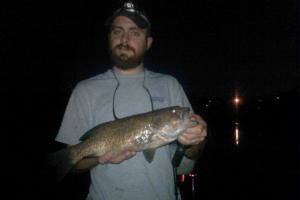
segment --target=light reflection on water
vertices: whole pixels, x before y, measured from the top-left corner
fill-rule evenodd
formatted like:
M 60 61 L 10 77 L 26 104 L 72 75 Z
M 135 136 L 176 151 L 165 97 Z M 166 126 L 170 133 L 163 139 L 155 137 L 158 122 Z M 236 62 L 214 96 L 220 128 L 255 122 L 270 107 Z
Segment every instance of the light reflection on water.
M 234 135 L 234 137 L 235 141 L 234 141 L 236 146 L 239 146 L 240 142 L 240 135 L 239 124 L 237 121 L 235 124 Z

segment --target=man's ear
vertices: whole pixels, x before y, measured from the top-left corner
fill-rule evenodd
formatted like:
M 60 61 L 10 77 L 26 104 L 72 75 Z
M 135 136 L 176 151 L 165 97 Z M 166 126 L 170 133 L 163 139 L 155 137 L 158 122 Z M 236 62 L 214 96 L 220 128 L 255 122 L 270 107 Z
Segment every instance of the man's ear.
M 152 37 L 147 37 L 147 50 L 149 50 L 150 49 L 152 45 L 153 39 Z

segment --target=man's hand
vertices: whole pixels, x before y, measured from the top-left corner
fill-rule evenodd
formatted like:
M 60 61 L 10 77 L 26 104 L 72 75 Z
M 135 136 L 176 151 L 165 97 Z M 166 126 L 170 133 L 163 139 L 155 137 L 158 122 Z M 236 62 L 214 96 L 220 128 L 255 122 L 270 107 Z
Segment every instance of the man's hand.
M 136 150 L 132 148 L 132 149 L 125 150 L 117 154 L 112 153 L 114 152 L 109 152 L 103 155 L 98 158 L 98 163 L 101 164 L 118 164 L 133 157 L 135 154 L 136 156 Z
M 179 136 L 178 141 L 182 144 L 187 146 L 192 145 L 196 145 L 204 141 L 207 135 L 207 125 L 206 123 L 199 115 L 193 114 L 191 118 L 196 121 L 197 121 L 198 124 L 190 128 L 189 128 L 183 133 Z
M 178 141 L 182 144 L 190 147 L 185 151 L 185 155 L 189 158 L 194 160 L 198 158 L 205 145 L 205 139 L 207 135 L 207 125 L 205 121 L 198 115 L 194 114 L 191 118 L 192 119 L 196 121 L 197 121 L 197 125 L 187 129 L 186 131 L 179 136 Z

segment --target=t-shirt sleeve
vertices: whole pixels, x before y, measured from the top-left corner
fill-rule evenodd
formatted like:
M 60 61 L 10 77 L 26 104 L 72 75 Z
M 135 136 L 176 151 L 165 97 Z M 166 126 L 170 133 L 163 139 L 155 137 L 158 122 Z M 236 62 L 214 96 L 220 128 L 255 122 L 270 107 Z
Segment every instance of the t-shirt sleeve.
M 185 93 L 183 88 L 178 81 L 174 77 L 170 77 L 169 82 L 169 89 L 171 105 L 173 106 L 177 106 L 188 107 L 193 111 L 192 107 Z
M 60 128 L 56 137 L 55 140 L 59 142 L 71 145 L 74 145 L 80 142 L 79 138 L 90 128 L 89 125 L 90 113 L 88 97 L 85 93 L 84 87 L 79 84 L 73 90 L 66 108 Z

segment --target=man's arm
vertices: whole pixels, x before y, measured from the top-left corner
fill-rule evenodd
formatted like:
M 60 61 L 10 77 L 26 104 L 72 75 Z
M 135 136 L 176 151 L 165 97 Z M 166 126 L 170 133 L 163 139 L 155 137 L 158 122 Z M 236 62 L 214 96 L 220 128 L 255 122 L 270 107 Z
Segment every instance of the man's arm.
M 204 149 L 206 142 L 206 140 L 203 140 L 203 141 L 196 145 L 193 145 L 187 148 L 185 152 L 185 156 L 190 159 L 193 160 L 197 160 L 201 155 Z
M 182 144 L 187 146 L 191 146 L 191 147 L 187 149 L 186 154 L 189 157 L 195 157 L 198 151 L 201 150 L 201 146 L 202 148 L 204 144 L 203 143 L 207 135 L 207 125 L 205 121 L 199 115 L 193 114 L 191 118 L 193 118 L 196 122 L 197 120 L 197 125 L 187 129 L 184 133 L 179 136 L 178 141 Z
M 207 126 L 205 121 L 198 115 L 195 114 L 191 117 L 199 123 L 196 126 L 189 128 L 182 134 L 180 136 L 178 139 L 179 142 L 184 145 L 188 147 L 185 152 L 185 155 L 180 164 L 178 168 L 178 174 L 184 174 L 188 173 L 193 169 L 195 162 L 199 157 L 201 154 L 204 148 L 206 141 L 205 139 L 207 135 Z
M 181 162 L 177 169 L 177 173 L 180 174 L 185 174 L 190 173 L 193 169 L 195 165 L 196 161 L 202 154 L 203 150 L 205 146 L 206 140 L 204 140 L 204 141 L 197 145 L 188 146 L 185 152 L 185 156 L 183 157 Z

